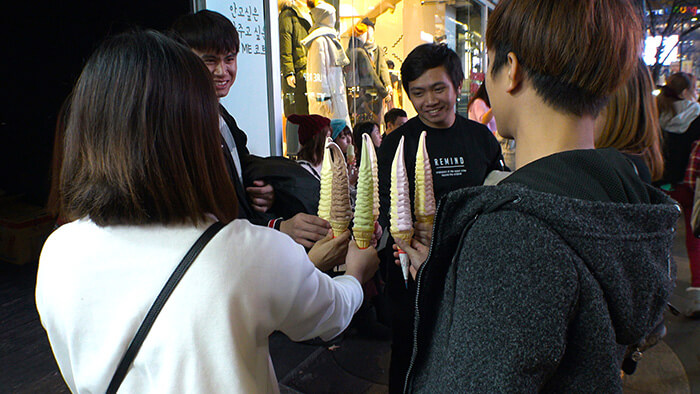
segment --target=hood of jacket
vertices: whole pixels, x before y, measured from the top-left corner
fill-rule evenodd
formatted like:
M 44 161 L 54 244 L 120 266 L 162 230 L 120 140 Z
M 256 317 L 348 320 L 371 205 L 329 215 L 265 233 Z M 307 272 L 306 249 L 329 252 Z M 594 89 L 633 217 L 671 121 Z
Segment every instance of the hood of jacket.
M 310 12 L 313 22 L 312 29 L 319 27 L 329 27 L 334 29 L 336 23 L 335 8 L 331 5 L 327 3 L 323 2 L 319 2 L 315 7 L 310 10 Z
M 444 196 L 440 201 L 434 229 L 435 236 L 427 265 L 441 261 L 451 261 L 458 249 L 466 224 L 487 212 L 502 210 L 514 210 L 524 215 L 535 217 L 560 236 L 582 260 L 603 291 L 617 340 L 621 344 L 634 344 L 656 325 L 674 285 L 675 267 L 670 258 L 675 225 L 680 213 L 678 206 L 665 194 L 652 186 L 644 185 L 649 195 L 649 203 L 625 203 L 590 201 L 537 191 L 518 183 L 502 183 L 497 186 L 485 186 L 461 189 Z
M 659 121 L 661 128 L 667 132 L 679 134 L 684 133 L 688 130 L 689 125 L 700 115 L 700 103 L 689 100 L 678 100 L 672 104 L 676 112 L 675 115 L 667 112 L 659 115 Z
M 301 7 L 294 3 L 292 4 L 282 4 L 280 11 L 280 15 L 284 10 L 289 10 L 299 18 L 309 24 L 306 27 L 308 30 L 312 24 L 312 19 L 310 13 L 301 9 Z

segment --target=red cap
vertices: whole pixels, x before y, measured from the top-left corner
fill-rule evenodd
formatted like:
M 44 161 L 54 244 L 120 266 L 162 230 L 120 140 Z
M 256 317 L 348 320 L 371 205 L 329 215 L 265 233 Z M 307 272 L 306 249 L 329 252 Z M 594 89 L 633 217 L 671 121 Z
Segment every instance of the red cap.
M 325 128 L 330 126 L 330 119 L 319 115 L 301 115 L 293 114 L 288 117 L 289 122 L 299 125 L 298 132 L 299 142 L 302 146 Z

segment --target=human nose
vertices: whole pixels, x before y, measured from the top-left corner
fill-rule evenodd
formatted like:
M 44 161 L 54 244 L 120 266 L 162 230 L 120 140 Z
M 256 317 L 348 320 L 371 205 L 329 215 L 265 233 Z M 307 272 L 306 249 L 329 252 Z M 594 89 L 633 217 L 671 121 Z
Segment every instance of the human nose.
M 434 92 L 430 91 L 426 93 L 426 100 L 428 104 L 432 104 L 437 103 L 437 96 Z
M 217 62 L 215 67 L 214 70 L 214 74 L 217 75 L 223 75 L 224 65 L 223 61 L 218 61 L 220 62 Z

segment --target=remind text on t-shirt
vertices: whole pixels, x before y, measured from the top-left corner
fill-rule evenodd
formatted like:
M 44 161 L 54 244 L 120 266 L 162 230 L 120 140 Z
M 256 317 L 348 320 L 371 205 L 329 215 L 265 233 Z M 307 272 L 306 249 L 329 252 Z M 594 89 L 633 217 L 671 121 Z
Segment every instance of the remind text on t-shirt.
M 465 161 L 464 157 L 459 156 L 457 157 L 445 157 L 433 158 L 434 174 L 438 176 L 445 177 L 461 176 L 467 172 Z

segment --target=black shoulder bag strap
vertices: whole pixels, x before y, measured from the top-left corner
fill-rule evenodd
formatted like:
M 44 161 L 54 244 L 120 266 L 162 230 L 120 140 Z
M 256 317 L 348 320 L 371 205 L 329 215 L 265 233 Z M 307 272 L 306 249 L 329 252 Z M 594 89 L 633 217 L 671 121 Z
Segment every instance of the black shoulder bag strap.
M 110 383 L 106 392 L 108 394 L 112 394 L 116 393 L 126 375 L 128 370 L 151 328 L 155 320 L 174 289 L 198 255 L 209 241 L 224 225 L 217 221 L 210 226 L 198 239 L 190 249 L 176 268 L 157 297 L 144 319 L 141 325 L 120 362 Z

